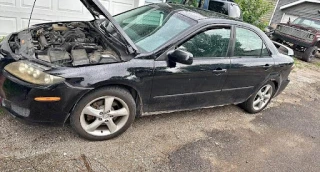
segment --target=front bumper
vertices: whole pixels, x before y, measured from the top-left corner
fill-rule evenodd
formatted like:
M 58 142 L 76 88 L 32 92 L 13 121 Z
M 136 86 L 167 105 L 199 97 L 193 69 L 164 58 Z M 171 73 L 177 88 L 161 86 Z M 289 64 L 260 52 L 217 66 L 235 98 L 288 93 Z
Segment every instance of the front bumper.
M 84 95 L 92 89 L 74 87 L 67 83 L 62 83 L 52 88 L 43 88 L 29 84 L 23 81 L 16 78 L 8 73 L 4 71 L 0 76 L 0 86 L 1 105 L 10 112 L 14 116 L 25 120 L 31 122 L 49 123 L 64 124 L 68 117 L 70 112 L 74 106 L 80 99 Z M 34 100 L 35 97 L 61 97 L 61 100 L 56 102 L 39 102 Z

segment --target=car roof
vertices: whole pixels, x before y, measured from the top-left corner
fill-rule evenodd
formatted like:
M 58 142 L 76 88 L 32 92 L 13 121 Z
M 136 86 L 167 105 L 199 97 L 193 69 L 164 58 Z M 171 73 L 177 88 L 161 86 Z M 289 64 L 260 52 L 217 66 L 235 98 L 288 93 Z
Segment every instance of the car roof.
M 205 23 L 230 24 L 234 24 L 246 26 L 251 28 L 256 27 L 252 25 L 242 21 L 242 20 L 234 18 L 232 18 L 227 15 L 226 15 L 212 11 L 193 7 L 190 7 L 185 5 L 169 3 L 156 3 L 154 4 L 150 4 L 146 6 L 151 6 L 155 8 L 161 8 L 166 11 L 174 13 L 179 13 L 179 14 L 194 20 L 198 22 L 199 23 Z
M 223 19 L 236 20 L 240 21 L 242 20 L 235 19 L 223 14 L 208 10 L 192 7 L 187 6 L 185 5 L 169 3 L 159 3 L 155 4 L 150 4 L 150 6 L 157 6 L 161 8 L 164 8 L 173 12 L 176 12 L 198 21 L 199 20 L 207 19 L 210 18 L 219 19 Z
M 190 7 L 185 5 L 169 3 L 157 3 L 153 4 L 150 4 L 146 6 L 151 6 L 155 8 L 161 8 L 166 11 L 174 13 L 179 13 L 179 14 L 194 20 L 198 22 L 199 23 L 204 23 L 229 24 L 233 24 L 245 26 L 251 28 L 257 29 L 256 27 L 239 19 L 228 17 L 230 16 L 226 15 L 212 11 L 193 7 Z

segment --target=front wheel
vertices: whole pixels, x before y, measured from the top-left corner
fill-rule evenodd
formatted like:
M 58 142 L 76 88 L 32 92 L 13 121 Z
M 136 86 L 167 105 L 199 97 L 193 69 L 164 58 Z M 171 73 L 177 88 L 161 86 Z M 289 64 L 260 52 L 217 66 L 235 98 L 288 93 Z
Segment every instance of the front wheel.
M 265 84 L 256 92 L 245 102 L 241 104 L 241 107 L 246 111 L 253 114 L 253 113 L 257 113 L 263 110 L 270 102 L 274 94 L 275 90 L 275 86 L 273 82 L 269 82 Z
M 82 137 L 86 139 L 95 141 L 104 140 L 110 139 L 120 135 L 124 132 L 130 127 L 134 120 L 136 112 L 136 107 L 135 102 L 131 94 L 127 91 L 123 89 L 116 87 L 110 87 L 97 90 L 89 94 L 82 99 L 80 101 L 75 108 L 71 115 L 70 120 L 71 125 L 76 132 Z

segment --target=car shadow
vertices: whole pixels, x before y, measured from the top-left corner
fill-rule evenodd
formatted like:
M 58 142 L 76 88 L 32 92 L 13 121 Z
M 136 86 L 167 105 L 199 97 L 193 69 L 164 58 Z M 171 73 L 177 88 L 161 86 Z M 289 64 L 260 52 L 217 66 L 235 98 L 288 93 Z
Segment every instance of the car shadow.
M 10 131 L 14 130 L 18 136 L 19 135 L 33 137 L 35 141 L 40 141 L 41 139 L 50 140 L 53 142 L 63 141 L 70 140 L 85 140 L 80 138 L 73 130 L 69 123 L 67 123 L 63 126 L 53 124 L 43 123 L 32 123 L 23 121 L 16 118 L 9 114 L 9 112 L 0 107 L 1 112 L 0 116 L 0 120 L 6 120 L 10 123 L 6 127 Z M 239 107 L 232 105 L 227 106 L 217 107 L 194 110 L 183 111 L 168 113 L 164 113 L 156 115 L 144 116 L 136 118 L 133 124 L 133 129 L 128 128 L 130 132 L 135 132 L 135 128 L 142 129 L 146 125 L 151 122 L 152 124 L 161 123 L 161 125 L 171 121 L 178 122 L 183 119 L 186 120 L 190 120 L 195 117 L 198 118 L 205 118 L 211 115 L 227 113 L 238 112 L 243 112 Z

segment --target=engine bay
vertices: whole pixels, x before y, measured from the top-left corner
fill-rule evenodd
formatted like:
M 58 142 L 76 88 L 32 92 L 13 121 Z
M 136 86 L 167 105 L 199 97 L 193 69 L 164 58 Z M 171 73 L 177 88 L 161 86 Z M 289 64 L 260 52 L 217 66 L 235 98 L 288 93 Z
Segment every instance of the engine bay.
M 103 38 L 101 38 L 101 34 L 96 31 L 89 23 L 83 22 L 71 22 L 65 23 L 44 24 L 31 28 L 30 31 L 26 30 L 19 33 L 9 41 L 10 47 L 13 52 L 21 55 L 30 57 L 49 63 L 62 66 L 77 66 L 94 64 L 105 63 L 112 63 L 120 61 L 120 59 L 116 52 L 111 49 Z

